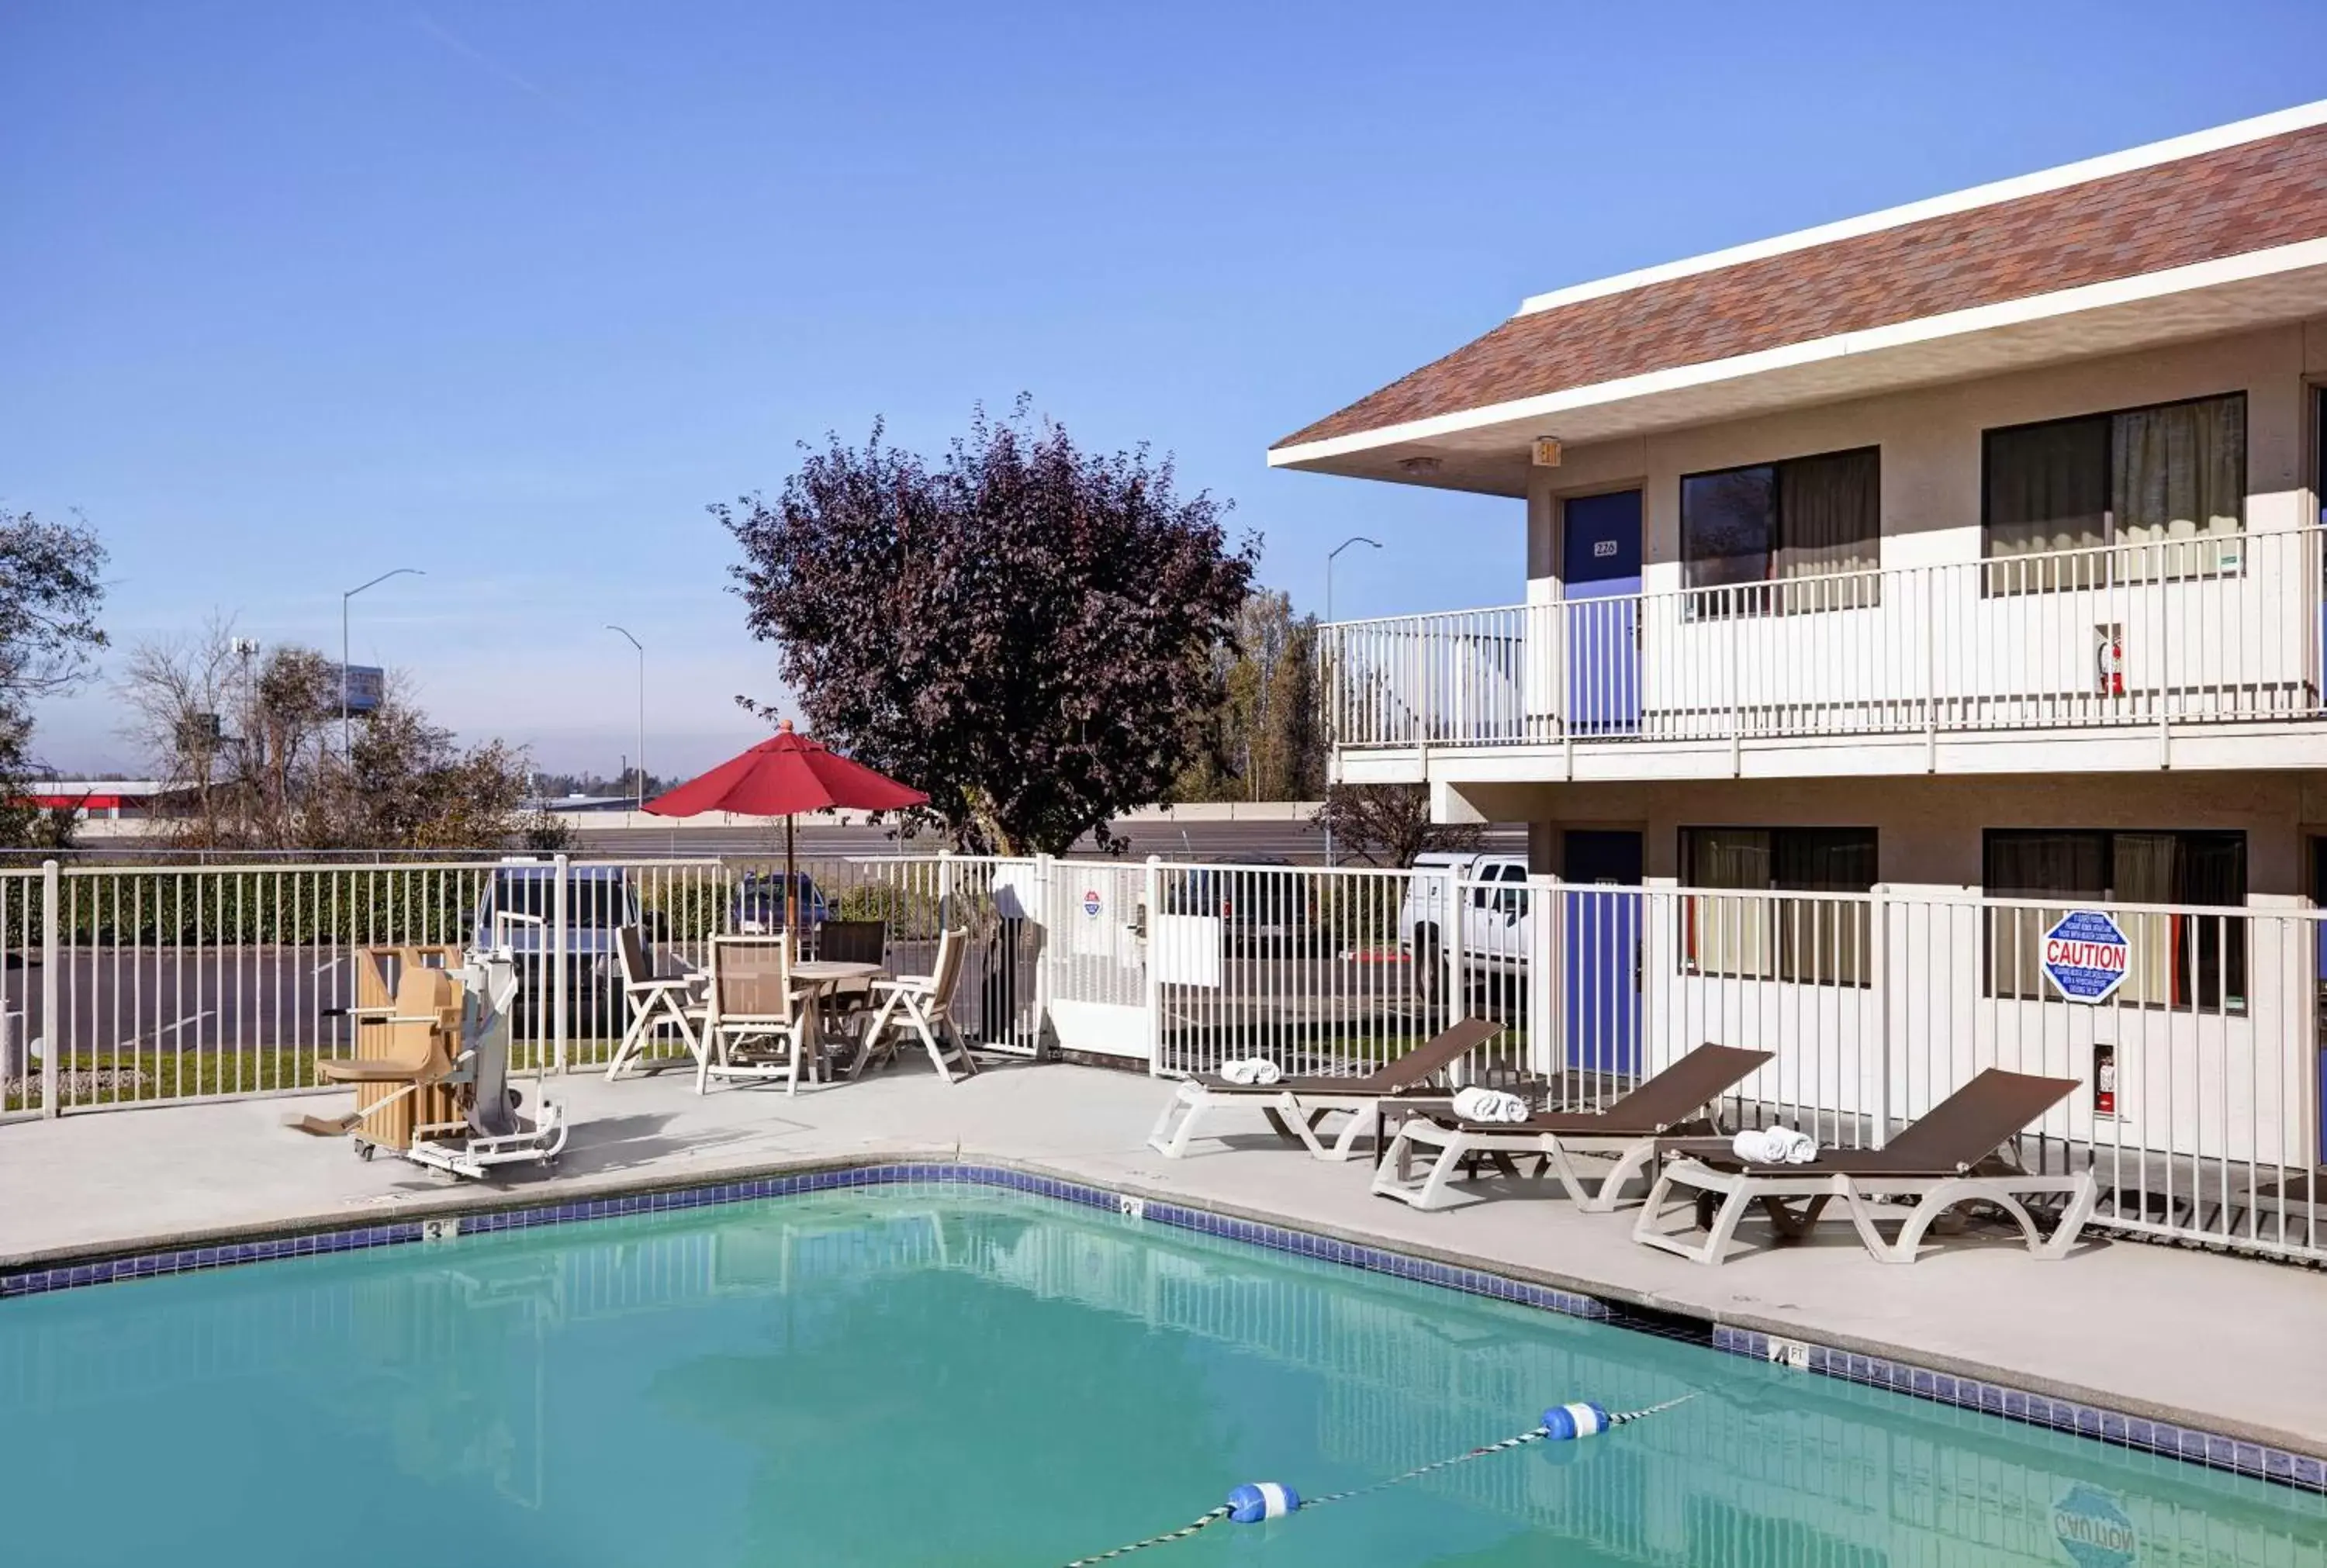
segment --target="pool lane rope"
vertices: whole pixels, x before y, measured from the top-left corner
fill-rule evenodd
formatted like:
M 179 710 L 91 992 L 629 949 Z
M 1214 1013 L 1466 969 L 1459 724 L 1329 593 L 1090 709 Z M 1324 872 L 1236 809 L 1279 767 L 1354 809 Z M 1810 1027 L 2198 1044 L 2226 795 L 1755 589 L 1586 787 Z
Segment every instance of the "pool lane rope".
M 1453 1466 L 1538 1442 L 1580 1440 L 1675 1407 L 1696 1396 L 1693 1393 L 1638 1410 L 1612 1414 L 1593 1401 L 1576 1402 L 1547 1409 L 1538 1425 L 1528 1431 L 1374 1482 L 1304 1500 L 1294 1489 L 1276 1482 L 1248 1482 L 1233 1489 L 1226 1502 L 1176 1529 L 1070 1562 L 1064 1568 L 1086 1568 L 1140 1551 L 1190 1537 L 1223 1520 L 1255 1524 L 1377 1492 Z

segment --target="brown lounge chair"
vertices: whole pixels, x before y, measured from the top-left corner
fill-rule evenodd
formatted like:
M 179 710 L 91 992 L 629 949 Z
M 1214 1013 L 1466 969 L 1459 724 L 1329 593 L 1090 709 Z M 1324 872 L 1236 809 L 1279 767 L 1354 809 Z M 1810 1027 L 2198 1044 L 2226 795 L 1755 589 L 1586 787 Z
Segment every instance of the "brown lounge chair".
M 1146 1143 L 1166 1157 L 1182 1158 L 1202 1115 L 1221 1107 L 1259 1108 L 1279 1137 L 1302 1144 L 1319 1160 L 1346 1160 L 1379 1101 L 1422 1092 L 1442 1097 L 1449 1091 L 1435 1085 L 1454 1063 L 1502 1031 L 1500 1023 L 1468 1017 L 1369 1075 L 1282 1077 L 1269 1085 L 1239 1085 L 1210 1074 L 1183 1080 L 1159 1116 Z M 1320 1139 L 1319 1129 L 1327 1116 L 1339 1113 L 1350 1118 L 1330 1145 Z
M 1612 1209 L 1625 1183 L 1644 1171 L 1653 1158 L 1659 1138 L 1696 1122 L 1711 1130 L 1707 1108 L 1768 1061 L 1773 1054 L 1707 1043 L 1700 1046 L 1601 1110 L 1547 1111 L 1520 1122 L 1472 1123 L 1436 1114 L 1414 1116 L 1402 1125 L 1376 1171 L 1371 1191 L 1427 1210 L 1446 1206 L 1448 1187 L 1475 1154 L 1492 1155 L 1504 1173 L 1516 1173 L 1508 1155 L 1538 1154 L 1579 1209 L 1597 1212 Z M 1575 1154 L 1612 1155 L 1616 1161 L 1595 1188 L 1586 1186 L 1572 1162 Z M 1428 1171 L 1417 1181 L 1410 1172 L 1414 1150 L 1427 1146 L 1439 1151 Z
M 1878 1149 L 1824 1150 L 1808 1165 L 1765 1165 L 1740 1160 L 1725 1144 L 1695 1140 L 1664 1145 L 1661 1152 L 1675 1157 L 1665 1166 L 1634 1229 L 1634 1240 L 1703 1264 L 1720 1264 L 1747 1205 L 1759 1202 L 1784 1237 L 1799 1237 L 1819 1219 L 1829 1202 L 1839 1197 L 1868 1252 L 1883 1263 L 1912 1263 L 1926 1228 L 1948 1209 L 1970 1199 L 1992 1203 L 2016 1219 L 2033 1255 L 2056 1259 L 2071 1248 L 2094 1205 L 2096 1191 L 2091 1171 L 2050 1176 L 2010 1168 L 1988 1159 L 2081 1086 L 2077 1080 L 2023 1075 L 1989 1068 Z M 1659 1217 L 1668 1195 L 1677 1186 L 1722 1197 L 1703 1245 L 1692 1245 L 1660 1228 Z M 2048 1241 L 2041 1235 L 2021 1196 L 2066 1194 L 2070 1202 Z M 1885 1243 L 1876 1225 L 1891 1218 L 1904 1221 L 1897 1241 Z M 1912 1208 L 1878 1207 L 1874 1199 L 1914 1199 Z M 1787 1205 L 1791 1198 L 1808 1200 L 1799 1213 Z
M 352 1133 L 383 1107 L 450 1077 L 456 1070 L 462 1014 L 461 989 L 444 969 L 407 963 L 396 989 L 393 1012 L 379 1020 L 390 1032 L 388 1048 L 380 1057 L 357 1059 L 324 1059 L 315 1064 L 322 1079 L 338 1085 L 398 1085 L 390 1094 L 341 1118 L 304 1115 L 286 1125 L 316 1136 L 339 1136 Z

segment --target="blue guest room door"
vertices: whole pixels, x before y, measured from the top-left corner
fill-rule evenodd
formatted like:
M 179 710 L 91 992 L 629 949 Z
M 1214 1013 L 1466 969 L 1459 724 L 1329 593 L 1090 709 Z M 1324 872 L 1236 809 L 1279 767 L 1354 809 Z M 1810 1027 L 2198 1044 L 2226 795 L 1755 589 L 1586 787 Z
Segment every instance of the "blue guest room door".
M 1630 490 L 1569 499 L 1564 505 L 1563 583 L 1568 611 L 1568 712 L 1573 733 L 1589 735 L 1637 734 L 1640 718 L 1639 595 L 1642 585 L 1642 517 L 1640 491 Z
M 1636 831 L 1570 830 L 1564 836 L 1565 898 L 1565 1010 L 1568 1067 L 1580 1071 L 1631 1076 L 1639 1069 L 1640 998 L 1643 836 Z

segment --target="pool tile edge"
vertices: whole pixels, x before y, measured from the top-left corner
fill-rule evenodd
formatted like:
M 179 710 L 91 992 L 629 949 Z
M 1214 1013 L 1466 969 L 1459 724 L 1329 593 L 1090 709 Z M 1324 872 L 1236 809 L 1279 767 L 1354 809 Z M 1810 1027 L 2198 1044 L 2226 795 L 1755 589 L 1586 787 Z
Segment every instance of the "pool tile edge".
M 170 1274 L 598 1219 L 616 1218 L 904 1181 L 951 1183 L 1017 1192 L 1558 1314 L 1633 1328 L 1634 1310 L 1586 1294 L 1474 1266 L 1159 1197 L 1107 1188 L 997 1161 L 911 1157 L 827 1163 L 723 1181 L 669 1184 L 541 1204 L 450 1208 L 438 1214 L 368 1225 L 320 1227 L 291 1234 L 190 1241 L 181 1246 L 0 1270 L 0 1301 Z M 1722 1353 L 1790 1365 L 1806 1372 L 2326 1495 L 2327 1460 L 2166 1419 L 2145 1416 L 1900 1359 L 1714 1321 L 1703 1341 Z

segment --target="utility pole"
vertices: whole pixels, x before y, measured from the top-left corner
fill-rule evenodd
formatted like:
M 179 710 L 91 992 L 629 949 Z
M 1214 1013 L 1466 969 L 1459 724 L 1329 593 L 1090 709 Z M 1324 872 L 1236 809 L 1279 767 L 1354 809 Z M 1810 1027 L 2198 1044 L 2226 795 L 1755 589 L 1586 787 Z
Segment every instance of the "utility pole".
M 646 682 L 643 647 L 632 634 L 622 627 L 609 623 L 605 629 L 616 632 L 631 643 L 636 651 L 638 665 L 637 700 L 638 718 L 636 809 L 642 812 L 646 789 L 645 745 L 646 725 Z
M 1378 541 L 1364 536 L 1351 536 L 1327 554 L 1325 568 L 1325 623 L 1331 625 L 1333 620 L 1333 565 L 1338 555 L 1353 545 L 1363 544 L 1378 550 L 1383 548 Z M 1324 830 L 1326 863 L 1329 868 L 1336 863 L 1331 815 L 1326 816 Z
M 354 596 L 388 579 L 404 574 L 426 574 L 423 569 L 400 567 L 383 574 L 342 593 L 342 658 L 339 678 L 343 749 L 343 764 L 351 763 L 351 733 L 349 695 L 350 629 L 350 602 Z

